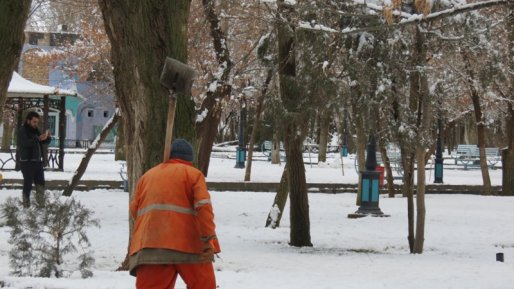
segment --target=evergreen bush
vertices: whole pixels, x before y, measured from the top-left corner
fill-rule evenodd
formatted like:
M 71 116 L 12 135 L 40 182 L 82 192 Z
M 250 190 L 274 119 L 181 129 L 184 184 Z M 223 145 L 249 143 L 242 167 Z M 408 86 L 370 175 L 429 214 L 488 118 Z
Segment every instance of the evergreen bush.
M 93 211 L 83 206 L 80 202 L 73 198 L 63 197 L 58 193 L 46 193 L 43 203 L 39 205 L 33 197 L 30 208 L 23 208 L 20 198 L 10 198 L 0 207 L 7 226 L 11 228 L 9 242 L 12 247 L 9 253 L 10 263 L 13 275 L 18 276 L 43 277 L 53 277 L 60 278 L 78 270 L 84 279 L 92 276 L 90 269 L 95 262 L 90 250 L 91 245 L 86 233 L 86 228 L 93 226 L 99 227 L 99 221 L 93 218 Z M 64 257 L 74 253 L 79 253 L 77 264 L 68 264 Z

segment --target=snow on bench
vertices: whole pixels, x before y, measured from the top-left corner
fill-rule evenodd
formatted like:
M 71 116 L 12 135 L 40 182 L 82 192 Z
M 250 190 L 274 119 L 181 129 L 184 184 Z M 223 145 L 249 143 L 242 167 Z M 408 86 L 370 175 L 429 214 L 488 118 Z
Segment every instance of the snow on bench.
M 496 165 L 501 159 L 500 151 L 499 148 L 485 148 L 486 157 L 491 169 L 496 169 Z
M 480 156 L 479 147 L 476 145 L 466 145 L 462 144 L 458 145 L 455 160 L 456 165 L 463 164 L 465 171 L 471 166 L 477 166 L 476 163 L 480 160 Z M 485 148 L 485 152 L 487 160 L 491 169 L 495 169 L 496 164 L 500 161 L 500 153 L 499 148 Z
M 268 140 L 269 141 L 265 141 L 262 143 L 261 150 L 264 155 L 268 157 L 268 161 L 270 161 L 272 160 L 273 142 Z M 285 160 L 285 154 L 281 152 L 285 151 L 284 149 L 284 145 L 281 141 L 280 144 L 280 156 L 281 160 Z
M 469 166 L 474 166 L 476 161 L 480 159 L 479 150 L 478 146 L 476 145 L 470 145 L 460 144 L 457 148 L 455 160 L 455 164 L 458 165 L 462 165 L 464 166 L 464 170 L 467 170 Z

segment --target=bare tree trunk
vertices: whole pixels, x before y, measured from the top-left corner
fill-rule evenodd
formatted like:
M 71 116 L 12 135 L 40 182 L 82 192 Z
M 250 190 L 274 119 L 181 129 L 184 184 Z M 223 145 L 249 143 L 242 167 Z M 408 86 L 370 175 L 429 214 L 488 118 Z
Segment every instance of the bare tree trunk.
M 279 164 L 281 163 L 280 154 L 280 140 L 278 134 L 278 132 L 275 132 L 273 135 L 272 150 L 271 154 L 272 160 L 272 164 Z
M 426 154 L 425 155 L 425 161 L 424 163 L 426 166 L 431 159 L 433 155 L 435 155 L 436 150 L 437 146 L 437 135 L 435 135 L 434 134 L 433 139 L 435 139 L 435 140 L 428 150 Z
M 218 127 L 221 117 L 222 109 L 221 102 L 218 97 L 213 96 L 207 97 L 202 104 L 203 108 L 208 110 L 207 114 L 203 121 L 197 124 L 197 133 L 199 145 L 198 154 L 198 168 L 203 172 L 204 176 L 208 176 L 208 171 L 212 149 L 214 142 L 218 132 Z
M 419 254 L 423 253 L 424 240 L 425 222 L 425 216 L 426 212 L 425 203 L 426 176 L 425 165 L 425 157 L 426 153 L 424 147 L 419 147 L 416 152 L 417 158 L 417 181 L 416 204 L 416 232 L 414 245 L 413 252 Z
M 507 120 L 507 137 L 508 144 L 507 148 L 502 151 L 502 195 L 509 196 L 514 196 L 514 111 L 512 103 L 508 103 L 508 112 L 509 116 Z M 514 79 L 514 75 L 510 77 Z
M 260 125 L 260 122 L 263 109 L 263 103 L 267 93 L 269 85 L 272 79 L 273 75 L 273 69 L 268 69 L 266 78 L 264 82 L 260 97 L 257 101 L 257 105 L 255 111 L 255 116 L 253 128 L 249 144 L 247 161 L 244 181 L 249 182 L 251 178 L 251 173 L 254 147 L 257 136 L 258 129 Z
M 0 119 L 3 119 L 3 112 L 6 100 L 7 100 L 7 90 L 12 77 L 12 74 L 18 64 L 20 57 L 25 37 L 24 30 L 29 13 L 32 1 L 30 0 L 18 0 L 14 1 L 0 1 L 0 50 L 2 54 L 0 58 Z
M 122 116 L 119 117 L 117 128 L 116 144 L 115 149 L 115 160 L 118 161 L 126 161 L 126 157 L 125 150 L 126 152 L 124 134 L 125 127 L 124 129 L 125 124 L 123 123 L 125 123 Z
M 195 151 L 197 151 L 199 145 L 198 144 L 195 127 L 197 114 L 196 107 L 195 103 L 191 96 L 186 96 L 184 97 L 179 97 L 176 99 L 176 103 L 175 120 L 173 130 L 173 139 L 179 138 L 188 140 L 192 145 Z M 197 165 L 197 160 L 195 160 L 195 165 Z M 162 158 L 162 152 L 161 154 L 161 160 Z M 167 108 L 166 113 L 167 115 Z
M 386 140 L 382 137 L 378 137 L 378 144 L 385 170 L 385 176 L 387 184 L 387 188 L 389 197 L 394 198 L 395 196 L 394 179 L 392 174 L 391 163 L 389 157 L 387 153 L 387 147 Z M 374 107 L 375 112 L 374 112 L 377 117 L 376 127 L 378 131 L 382 131 L 382 124 L 383 118 L 380 113 L 379 107 Z
M 318 162 L 326 162 L 327 153 L 328 139 L 329 135 L 330 123 L 332 116 L 330 112 L 330 110 L 326 111 L 324 111 L 320 117 L 320 124 L 319 145 L 319 155 Z
M 294 25 L 292 22 L 294 17 L 294 6 L 282 0 L 277 1 L 280 17 L 285 17 L 288 21 L 282 21 L 278 22 L 279 72 L 280 94 L 283 103 L 287 114 L 285 117 L 285 145 L 287 161 L 286 164 L 289 180 L 290 198 L 290 216 L 291 220 L 290 245 L 298 247 L 308 246 L 312 246 L 310 232 L 309 208 L 302 145 L 303 147 L 304 133 L 305 117 L 301 112 L 301 95 L 296 78 L 295 45 L 296 47 Z
M 212 39 L 216 57 L 218 64 L 218 72 L 214 76 L 209 87 L 214 83 L 217 88 L 213 91 L 209 90 L 206 97 L 201 107 L 201 111 L 207 110 L 207 115 L 197 126 L 197 135 L 199 144 L 198 159 L 198 167 L 207 177 L 213 145 L 217 135 L 222 113 L 222 107 L 221 100 L 226 97 L 230 96 L 232 88 L 229 82 L 230 73 L 233 66 L 230 56 L 230 52 L 228 48 L 228 42 L 225 33 L 220 26 L 220 18 L 215 8 L 215 0 L 202 0 L 205 15 L 210 25 L 210 32 Z
M 118 110 L 108 121 L 105 125 L 102 130 L 88 149 L 86 153 L 82 159 L 75 173 L 70 181 L 68 186 L 65 189 L 62 194 L 64 196 L 71 196 L 73 192 L 86 170 L 90 160 L 96 151 L 107 137 L 111 131 L 116 125 L 121 117 Z
M 506 127 L 506 148 L 502 152 L 502 195 L 514 196 L 514 110 L 513 106 L 514 100 L 514 94 L 512 93 L 514 90 L 514 75 L 511 71 L 510 75 L 510 101 L 507 105 L 508 109 L 506 119 L 507 126 Z M 511 2 L 509 6 L 509 18 L 508 22 L 509 40 L 509 48 L 510 70 L 514 72 L 514 3 Z
M 141 175 L 154 166 L 162 162 L 168 109 L 169 90 L 160 84 L 160 74 L 164 65 L 165 58 L 169 56 L 183 62 L 187 62 L 187 23 L 189 14 L 190 0 L 178 0 L 174 1 L 158 0 L 134 1 L 120 1 L 98 0 L 103 15 L 106 31 L 111 43 L 111 55 L 114 71 L 117 102 L 125 121 L 124 132 L 126 150 L 130 198 L 132 198 L 135 186 Z M 184 138 L 195 144 L 194 118 L 196 117 L 195 106 L 191 96 L 179 95 L 177 99 L 177 108 L 175 117 L 174 138 Z M 128 255 L 121 267 L 126 270 L 128 263 Z M 132 224 L 130 224 L 130 235 L 132 231 Z
M 107 33 L 111 41 L 117 101 L 120 106 L 125 122 L 125 137 L 128 161 L 129 187 L 133 188 L 141 175 L 149 169 L 162 161 L 162 151 L 164 147 L 164 136 L 168 105 L 169 91 L 160 84 L 159 77 L 164 63 L 165 57 L 169 56 L 184 62 L 187 60 L 187 23 L 189 11 L 190 0 L 165 1 L 161 0 L 113 2 L 105 0 L 99 1 L 104 18 Z M 190 111 L 184 103 L 192 102 L 189 96 L 178 96 L 177 101 L 177 112 L 174 132 L 182 130 L 191 130 L 194 111 Z M 187 117 L 181 116 L 181 112 L 186 113 Z
M 431 142 L 428 138 L 432 135 L 431 130 L 431 124 L 433 120 L 432 106 L 429 92 L 428 79 L 426 71 L 418 69 L 413 74 L 411 78 L 411 101 L 417 100 L 417 116 L 417 130 L 416 134 L 417 144 L 415 151 L 417 162 L 417 187 L 416 202 L 417 208 L 415 241 L 412 253 L 422 254 L 424 243 L 425 221 L 426 210 L 425 207 L 425 196 L 426 178 L 425 173 L 426 155 L 426 151 Z M 414 49 L 414 62 L 417 67 L 426 67 L 427 52 L 426 41 L 425 35 L 419 26 L 416 29 Z
M 287 171 L 287 167 L 284 167 L 283 173 L 281 179 L 272 207 L 269 213 L 267 218 L 265 227 L 270 227 L 274 229 L 280 226 L 280 222 L 282 217 L 287 200 L 289 193 L 289 180 Z
M 404 171 L 404 177 L 403 194 L 407 196 L 408 214 L 408 242 L 411 253 L 422 253 L 423 249 L 424 241 L 425 209 L 425 199 L 424 190 L 426 185 L 425 174 L 425 159 L 427 143 L 427 135 L 431 135 L 430 130 L 432 118 L 432 111 L 431 101 L 429 97 L 428 82 L 426 72 L 420 68 L 426 66 L 426 48 L 425 37 L 418 25 L 415 32 L 414 44 L 412 51 L 412 67 L 420 67 L 410 74 L 410 82 L 408 106 L 408 112 L 402 122 L 411 123 L 415 123 L 415 130 L 416 134 L 415 138 L 400 133 L 399 138 L 402 162 Z M 418 165 L 418 191 L 416 200 L 417 208 L 417 222 L 415 222 L 414 191 L 414 164 L 417 159 Z M 400 110 L 400 105 L 397 99 L 393 103 L 393 107 L 395 118 L 399 120 Z
M 480 165 L 482 174 L 483 182 L 483 195 L 491 195 L 492 193 L 491 183 L 489 174 L 489 170 L 487 164 L 487 157 L 485 151 L 485 145 L 486 147 L 485 138 L 485 121 L 483 118 L 482 107 L 481 109 L 480 98 L 477 89 L 475 85 L 475 74 L 473 70 L 470 65 L 470 61 L 467 49 L 463 47 L 461 54 L 463 58 L 465 67 L 466 73 L 468 77 L 467 80 L 468 88 L 470 91 L 470 96 L 473 103 L 476 126 L 480 158 Z
M 291 122 L 286 129 L 286 134 L 285 143 L 287 160 L 286 165 L 288 173 L 290 195 L 290 199 L 291 211 L 290 209 L 291 222 L 290 245 L 298 247 L 308 246 L 312 246 L 310 235 L 310 230 L 309 209 L 305 169 L 303 158 L 303 138 L 297 134 L 299 128 L 297 127 L 296 122 Z
M 357 161 L 358 171 L 361 171 L 365 169 L 365 162 L 366 158 L 365 154 L 366 144 L 366 139 L 364 127 L 364 123 L 360 113 L 355 113 L 354 117 L 356 133 L 357 137 L 356 150 L 357 156 L 356 154 Z M 361 206 L 361 176 L 359 172 L 359 177 L 358 189 L 357 194 L 356 205 Z
M 410 252 L 413 253 L 414 251 L 415 237 L 415 219 L 414 215 L 415 211 L 414 202 L 414 156 L 406 151 L 407 150 L 402 149 L 402 160 L 404 171 L 403 184 L 402 188 L 404 197 L 405 195 L 407 200 L 408 218 L 408 241 Z
M 3 134 L 1 147 L 0 151 L 5 152 L 10 152 L 11 147 L 14 124 L 10 114 L 5 114 L 4 112 L 3 127 Z
M 395 196 L 394 179 L 392 173 L 391 165 L 390 160 L 387 154 L 386 144 L 382 138 L 379 138 L 379 147 L 382 157 L 382 159 L 384 163 L 386 175 L 387 187 L 389 197 L 394 198 Z

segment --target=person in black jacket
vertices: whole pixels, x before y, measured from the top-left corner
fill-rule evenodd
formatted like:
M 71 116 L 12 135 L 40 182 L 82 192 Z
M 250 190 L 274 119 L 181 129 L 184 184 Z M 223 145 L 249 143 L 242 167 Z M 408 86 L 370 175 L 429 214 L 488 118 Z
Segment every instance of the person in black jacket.
M 33 182 L 36 186 L 36 200 L 39 205 L 42 205 L 44 201 L 45 183 L 43 165 L 43 161 L 42 144 L 48 144 L 51 140 L 51 135 L 49 131 L 41 134 L 38 128 L 40 115 L 36 112 L 32 111 L 27 114 L 26 121 L 19 129 L 17 137 L 18 156 L 24 180 L 22 199 L 23 201 L 23 206 L 27 208 L 30 206 L 30 196 Z

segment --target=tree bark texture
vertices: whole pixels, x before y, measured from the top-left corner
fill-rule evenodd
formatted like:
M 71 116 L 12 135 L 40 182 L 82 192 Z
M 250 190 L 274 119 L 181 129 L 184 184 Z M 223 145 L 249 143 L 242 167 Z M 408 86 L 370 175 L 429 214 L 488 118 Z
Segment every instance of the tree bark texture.
M 125 151 L 126 151 L 125 145 L 124 130 L 124 121 L 122 116 L 120 116 L 117 126 L 117 132 L 115 150 L 115 160 L 118 161 L 126 161 L 126 155 Z
M 481 106 L 480 96 L 476 86 L 475 85 L 475 73 L 471 67 L 471 65 L 468 53 L 467 48 L 462 48 L 461 52 L 464 62 L 465 69 L 467 78 L 466 80 L 470 95 L 473 104 L 476 127 L 477 138 L 478 142 L 480 159 L 480 165 L 482 174 L 483 184 L 483 195 L 491 195 L 492 193 L 491 183 L 489 173 L 489 169 L 487 163 L 487 158 L 485 150 L 486 144 L 486 130 L 485 123 Z
M 509 118 L 508 116 L 507 121 L 507 138 L 508 144 L 507 148 L 502 151 L 502 195 L 509 196 L 514 196 L 514 113 L 513 104 L 509 102 L 508 107 Z
M 0 151 L 5 152 L 10 152 L 12 142 L 12 138 L 14 125 L 14 120 L 13 120 L 11 115 L 9 114 L 4 113 L 3 124 L 3 131 L 2 142 L 1 146 Z
M 394 199 L 395 195 L 394 180 L 392 172 L 391 163 L 389 157 L 387 153 L 387 145 L 385 137 L 378 137 L 378 144 L 382 159 L 385 170 L 385 176 L 387 184 L 388 196 Z M 378 107 L 374 107 L 374 112 L 377 117 L 376 127 L 377 131 L 381 131 L 383 126 L 382 123 L 384 120 L 382 116 Z
M 167 1 L 163 0 L 137 1 L 116 1 L 100 0 L 99 3 L 103 14 L 106 30 L 110 40 L 112 49 L 111 54 L 114 71 L 117 101 L 121 109 L 125 124 L 124 131 L 125 135 L 129 183 L 131 193 L 140 176 L 149 169 L 162 161 L 162 151 L 164 147 L 164 137 L 168 105 L 169 90 L 160 84 L 160 74 L 164 65 L 165 58 L 169 56 L 183 62 L 187 62 L 187 23 L 189 11 L 190 0 Z M 184 96 L 178 95 L 177 111 L 185 114 L 177 113 L 175 132 L 180 129 L 191 130 L 193 115 L 183 107 L 191 101 L 190 96 Z
M 199 147 L 198 154 L 198 167 L 207 177 L 212 147 L 218 133 L 218 127 L 220 123 L 222 111 L 222 99 L 230 96 L 232 87 L 229 83 L 230 72 L 233 66 L 230 56 L 227 38 L 220 25 L 220 18 L 215 9 L 215 0 L 202 0 L 205 15 L 210 25 L 210 32 L 212 39 L 216 57 L 218 64 L 218 70 L 215 74 L 210 86 L 214 83 L 216 87 L 215 91 L 208 90 L 207 95 L 201 106 L 200 112 L 207 111 L 205 118 L 198 123 L 196 127 Z
M 408 242 L 411 253 L 423 253 L 424 239 L 425 209 L 424 192 L 426 184 L 425 169 L 425 161 L 426 151 L 432 142 L 429 138 L 432 135 L 430 130 L 433 115 L 427 76 L 424 68 L 427 66 L 427 50 L 425 36 L 421 31 L 421 27 L 416 27 L 414 37 L 412 52 L 411 66 L 415 68 L 410 74 L 409 79 L 409 96 L 407 108 L 407 113 L 401 121 L 404 123 L 411 123 L 416 137 L 410 137 L 410 132 L 406 135 L 399 134 L 399 142 L 404 173 L 403 194 L 407 197 L 408 221 Z M 414 165 L 417 161 L 418 173 L 418 188 L 421 192 L 417 194 L 415 208 L 414 201 Z M 400 115 L 400 103 L 397 98 L 393 104 L 395 118 L 399 119 Z
M 0 50 L 2 54 L 0 58 L 0 119 L 3 119 L 3 112 L 7 96 L 8 87 L 11 80 L 13 71 L 16 70 L 20 57 L 25 38 L 24 30 L 29 13 L 32 1 L 30 0 L 18 0 L 14 1 L 4 0 L 0 2 Z
M 424 240 L 425 224 L 425 217 L 426 213 L 425 202 L 426 178 L 425 159 L 426 151 L 424 147 L 420 146 L 416 152 L 417 164 L 417 181 L 416 204 L 416 225 L 415 240 L 414 244 L 413 253 L 418 254 L 423 253 Z
M 293 121 L 287 125 L 285 143 L 287 160 L 286 165 L 289 179 L 290 197 L 290 203 L 291 207 L 290 212 L 291 226 L 290 241 L 290 245 L 298 247 L 308 246 L 312 246 L 310 235 L 309 207 L 306 180 L 305 168 L 303 160 L 303 138 L 297 132 L 299 128 Z
M 271 209 L 269 214 L 267 218 L 265 227 L 270 227 L 274 229 L 280 226 L 280 222 L 283 214 L 289 193 L 289 180 L 286 166 L 283 171 L 283 172 L 279 186 Z
M 384 139 L 380 138 L 379 139 L 379 147 L 384 165 L 385 168 L 387 187 L 389 197 L 394 198 L 396 192 L 394 186 L 394 181 L 390 160 L 387 154 L 387 150 L 386 145 Z
M 366 157 L 365 153 L 366 149 L 366 138 L 364 125 L 364 121 L 360 113 L 354 112 L 355 127 L 356 133 L 356 153 L 358 172 L 365 170 L 365 165 Z M 359 172 L 359 180 L 356 203 L 357 207 L 361 205 L 361 176 Z
M 414 251 L 415 237 L 415 218 L 414 195 L 414 156 L 410 153 L 405 150 L 406 149 L 401 148 L 401 154 L 404 171 L 402 190 L 403 195 L 405 196 L 407 201 L 408 231 L 408 238 L 407 236 L 410 252 L 413 253 Z
M 278 132 L 274 132 L 273 137 L 272 146 L 271 159 L 272 157 L 271 163 L 274 164 L 281 164 L 280 153 L 280 140 Z
M 290 199 L 290 216 L 291 220 L 290 245 L 298 247 L 311 246 L 309 210 L 305 170 L 303 159 L 303 142 L 305 134 L 304 127 L 305 127 L 304 116 L 301 111 L 302 95 L 298 86 L 296 77 L 295 42 L 295 34 L 293 21 L 294 5 L 290 5 L 283 0 L 279 0 L 277 4 L 280 17 L 285 17 L 286 21 L 278 21 L 279 72 L 280 94 L 286 113 L 284 122 L 285 132 L 286 165 L 289 179 Z
M 329 139 L 329 133 L 331 120 L 332 116 L 330 112 L 330 110 L 326 111 L 324 111 L 320 116 L 320 122 L 319 127 L 320 125 L 319 144 L 319 155 L 318 162 L 326 162 L 327 154 L 327 150 Z
M 263 109 L 263 104 L 268 91 L 269 85 L 273 77 L 273 69 L 268 69 L 266 78 L 264 82 L 260 97 L 258 98 L 257 103 L 255 110 L 255 115 L 253 127 L 248 149 L 248 154 L 244 181 L 248 183 L 251 179 L 251 173 L 253 157 L 254 146 L 256 141 L 257 135 L 258 130 L 260 126 L 261 117 Z
M 509 6 L 508 30 L 509 36 L 509 49 L 510 53 L 509 55 L 510 63 L 509 61 L 510 79 L 510 100 L 507 105 L 508 109 L 506 117 L 506 141 L 505 139 L 506 147 L 502 152 L 502 195 L 514 196 L 514 109 L 513 105 L 514 101 L 514 73 L 512 73 L 514 70 L 514 2 L 511 2 Z
M 130 197 L 131 199 L 138 180 L 145 172 L 162 161 L 168 109 L 169 90 L 160 84 L 160 76 L 166 57 L 171 57 L 183 62 L 187 63 L 187 23 L 189 14 L 190 0 L 174 0 L 120 1 L 98 0 L 103 15 L 106 31 L 111 43 L 111 56 L 113 66 L 117 101 L 124 119 L 124 136 L 127 160 L 127 168 Z M 196 141 L 194 126 L 196 114 L 194 100 L 188 95 L 178 95 L 174 129 L 174 137 L 186 139 L 195 145 Z M 120 269 L 126 269 L 128 257 Z M 130 233 L 132 230 L 132 223 L 130 223 Z
M 432 117 L 433 117 L 431 101 L 429 93 L 428 78 L 425 71 L 418 68 L 411 77 L 411 101 L 417 100 L 417 145 L 415 150 L 417 165 L 417 183 L 416 206 L 416 222 L 414 248 L 412 252 L 419 254 L 423 253 L 425 225 L 425 213 L 426 215 L 425 200 L 426 176 L 425 177 L 426 151 L 433 142 L 428 137 L 432 136 L 431 129 Z M 427 67 L 427 51 L 425 34 L 422 32 L 420 27 L 416 27 L 413 58 L 414 62 L 414 67 Z

